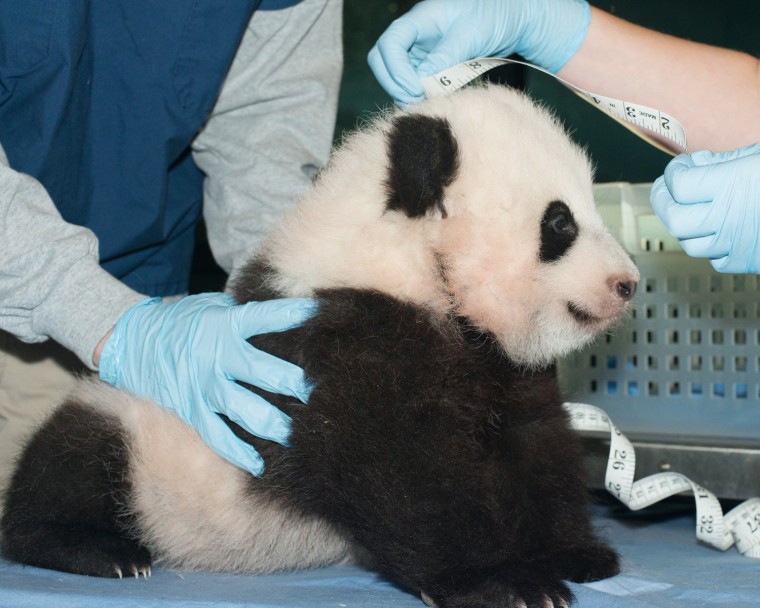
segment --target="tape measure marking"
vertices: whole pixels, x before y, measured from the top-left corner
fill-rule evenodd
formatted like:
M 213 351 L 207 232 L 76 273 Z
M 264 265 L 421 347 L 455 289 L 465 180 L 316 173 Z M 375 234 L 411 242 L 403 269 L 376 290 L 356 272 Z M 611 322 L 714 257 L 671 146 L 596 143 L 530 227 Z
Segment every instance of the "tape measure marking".
M 476 59 L 459 64 L 429 77 L 423 78 L 423 87 L 427 98 L 453 93 L 487 71 L 501 65 L 514 64 L 527 66 L 551 76 L 585 100 L 607 114 L 650 144 L 669 154 L 688 152 L 685 130 L 679 121 L 664 112 L 639 104 L 623 101 L 589 92 L 574 86 L 550 72 L 532 64 L 516 60 L 489 57 Z M 663 139 L 655 139 L 647 134 L 648 130 Z
M 605 488 L 631 510 L 639 510 L 674 495 L 690 491 L 694 494 L 696 509 L 696 536 L 700 540 L 723 551 L 735 545 L 738 551 L 747 557 L 760 558 L 760 498 L 752 498 L 742 503 L 724 515 L 720 503 L 715 495 L 703 487 L 677 472 L 667 472 L 659 473 L 634 481 L 636 457 L 633 445 L 613 423 L 604 411 L 594 406 L 581 403 L 565 403 L 573 428 L 579 431 L 610 432 L 610 446 L 605 478 Z

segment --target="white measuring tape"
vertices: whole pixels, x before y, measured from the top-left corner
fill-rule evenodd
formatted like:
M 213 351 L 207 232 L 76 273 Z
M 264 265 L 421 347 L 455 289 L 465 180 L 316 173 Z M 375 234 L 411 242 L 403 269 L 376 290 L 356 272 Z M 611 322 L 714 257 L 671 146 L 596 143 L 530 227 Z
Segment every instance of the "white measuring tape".
M 470 60 L 423 79 L 423 87 L 427 98 L 454 92 L 491 69 L 501 65 L 510 64 L 524 65 L 549 75 L 557 80 L 594 106 L 603 111 L 650 144 L 667 153 L 674 154 L 688 151 L 685 131 L 681 123 L 671 116 L 656 109 L 639 104 L 623 101 L 589 92 L 574 86 L 550 72 L 532 64 L 515 60 L 490 57 Z M 651 132 L 655 137 L 649 136 Z
M 573 428 L 579 431 L 610 432 L 610 446 L 605 478 L 605 488 L 632 510 L 639 510 L 674 495 L 690 491 L 694 494 L 696 505 L 696 535 L 698 539 L 720 550 L 726 550 L 735 544 L 739 552 L 748 557 L 760 558 L 760 498 L 752 498 L 740 504 L 725 515 L 716 496 L 680 473 L 672 472 L 659 473 L 634 481 L 636 456 L 632 444 L 612 422 L 604 411 L 592 405 L 577 403 L 565 403 L 565 407 L 569 414 Z

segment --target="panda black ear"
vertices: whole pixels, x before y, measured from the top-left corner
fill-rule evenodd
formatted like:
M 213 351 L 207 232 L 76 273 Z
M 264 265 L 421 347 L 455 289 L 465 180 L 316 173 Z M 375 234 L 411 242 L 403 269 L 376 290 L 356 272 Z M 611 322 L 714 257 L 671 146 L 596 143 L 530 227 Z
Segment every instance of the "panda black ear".
M 449 123 L 446 119 L 415 114 L 408 114 L 395 117 L 387 137 L 387 146 L 389 158 L 389 171 L 386 183 L 388 193 L 387 202 L 388 209 L 403 211 L 407 216 L 412 218 L 424 216 L 433 209 L 438 209 L 443 217 L 447 216 L 443 205 L 444 189 L 456 178 L 459 162 L 458 146 Z

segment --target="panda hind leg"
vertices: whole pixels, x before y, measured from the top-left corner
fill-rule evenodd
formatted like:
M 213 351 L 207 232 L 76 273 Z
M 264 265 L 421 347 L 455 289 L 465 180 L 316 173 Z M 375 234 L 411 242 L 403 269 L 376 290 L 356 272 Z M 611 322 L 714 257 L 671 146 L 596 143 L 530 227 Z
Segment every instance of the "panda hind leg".
M 90 527 L 46 522 L 42 523 L 30 522 L 30 525 L 23 525 L 16 527 L 9 541 L 12 547 L 3 550 L 6 556 L 17 561 L 38 567 L 85 575 L 112 578 L 151 576 L 151 557 L 149 551 L 133 540 L 116 533 L 97 529 Z
M 18 462 L 5 498 L 5 509 L 0 527 L 3 539 L 2 551 L 7 558 L 30 565 L 72 573 L 103 577 L 146 576 L 150 575 L 151 555 L 133 534 L 133 518 L 128 509 L 130 492 L 128 458 L 124 433 L 118 420 L 70 400 L 61 406 L 31 437 Z

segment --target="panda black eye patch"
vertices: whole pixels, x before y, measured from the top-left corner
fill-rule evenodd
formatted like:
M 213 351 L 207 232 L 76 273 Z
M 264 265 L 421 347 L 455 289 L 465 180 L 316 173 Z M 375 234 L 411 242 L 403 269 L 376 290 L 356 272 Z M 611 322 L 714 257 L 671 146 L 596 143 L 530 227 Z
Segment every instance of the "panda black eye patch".
M 568 206 L 563 201 L 552 201 L 547 207 L 541 220 L 540 229 L 540 239 L 539 258 L 541 262 L 547 263 L 559 260 L 570 248 L 578 235 L 578 227 Z

